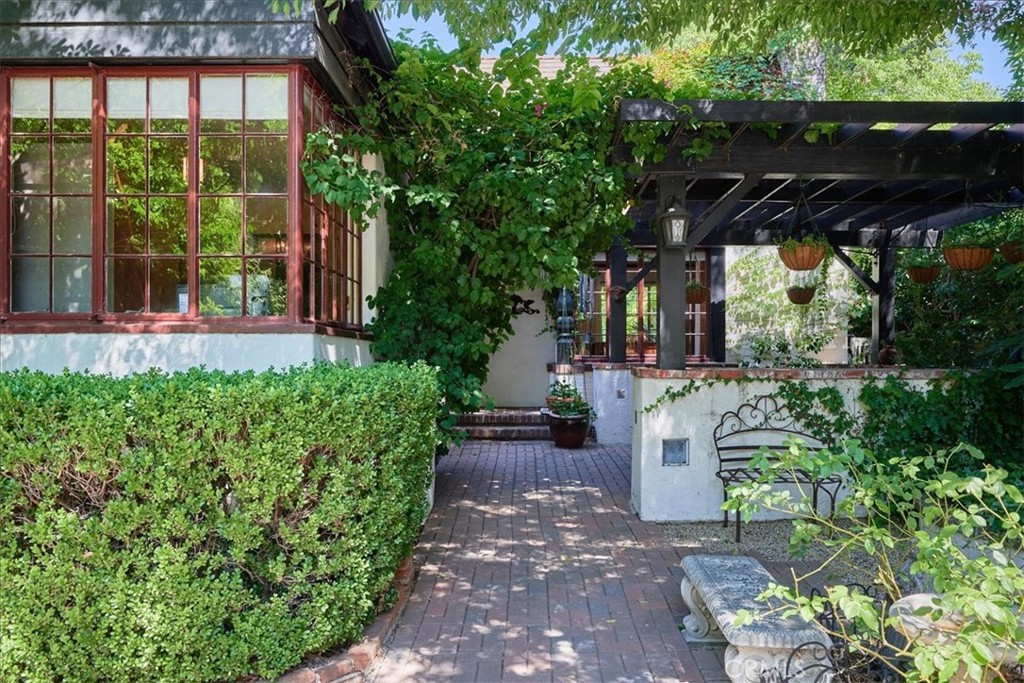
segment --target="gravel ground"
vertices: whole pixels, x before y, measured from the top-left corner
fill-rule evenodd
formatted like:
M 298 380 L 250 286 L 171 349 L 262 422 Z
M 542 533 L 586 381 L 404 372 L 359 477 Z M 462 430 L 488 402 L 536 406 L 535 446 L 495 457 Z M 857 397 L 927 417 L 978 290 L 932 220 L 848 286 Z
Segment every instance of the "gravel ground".
M 787 520 L 753 522 L 742 525 L 740 544 L 734 542 L 735 527 L 732 521 L 728 527 L 723 527 L 721 522 L 673 522 L 660 524 L 665 533 L 678 547 L 709 554 L 739 554 L 758 553 L 770 562 L 785 562 L 794 561 L 789 552 L 789 541 L 792 530 L 792 522 Z M 860 549 L 851 549 L 844 552 L 830 563 L 822 576 L 826 583 L 858 583 L 866 585 L 873 583 L 878 563 Z M 794 560 L 799 562 L 822 563 L 837 550 L 815 542 L 806 555 Z

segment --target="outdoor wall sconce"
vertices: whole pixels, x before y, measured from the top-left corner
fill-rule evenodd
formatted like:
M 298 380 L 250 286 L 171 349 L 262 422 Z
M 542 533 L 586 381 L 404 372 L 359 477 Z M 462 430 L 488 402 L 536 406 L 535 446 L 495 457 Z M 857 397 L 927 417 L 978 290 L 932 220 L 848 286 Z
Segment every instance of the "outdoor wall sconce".
M 690 224 L 690 215 L 683 202 L 673 195 L 670 199 L 668 207 L 659 219 L 662 235 L 662 243 L 665 248 L 681 248 L 685 247 Z

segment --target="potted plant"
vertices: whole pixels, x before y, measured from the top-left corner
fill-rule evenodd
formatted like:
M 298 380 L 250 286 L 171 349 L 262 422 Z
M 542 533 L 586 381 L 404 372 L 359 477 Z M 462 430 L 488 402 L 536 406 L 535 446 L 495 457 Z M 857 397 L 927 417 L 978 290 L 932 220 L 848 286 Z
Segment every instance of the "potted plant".
M 594 410 L 574 385 L 556 381 L 550 386 L 546 398 L 547 408 L 541 411 L 547 416 L 550 432 L 556 446 L 563 448 L 578 448 L 582 447 L 589 432 L 590 425 L 595 416 Z
M 901 249 L 900 256 L 900 262 L 906 270 L 911 281 L 920 284 L 930 283 L 938 277 L 941 271 L 942 256 L 937 250 L 928 248 Z
M 942 244 L 943 256 L 950 268 L 957 271 L 975 271 L 983 269 L 991 263 L 995 250 L 991 245 L 992 239 L 992 223 L 988 220 L 982 220 L 957 226 L 947 231 L 942 238 Z
M 708 303 L 709 298 L 709 288 L 703 283 L 697 280 L 688 280 L 685 285 L 685 296 L 687 304 L 695 305 Z
M 822 235 L 810 234 L 799 240 L 791 237 L 778 244 L 778 253 L 785 266 L 791 270 L 801 271 L 812 270 L 820 265 L 827 253 L 829 248 L 827 240 Z
M 1016 264 L 1024 260 L 1024 209 L 1014 209 L 999 215 L 996 220 L 1001 244 L 998 249 L 1007 262 Z
M 786 293 L 788 298 L 793 304 L 802 305 L 807 305 L 812 301 L 816 291 L 816 286 L 806 286 L 792 285 L 787 288 Z

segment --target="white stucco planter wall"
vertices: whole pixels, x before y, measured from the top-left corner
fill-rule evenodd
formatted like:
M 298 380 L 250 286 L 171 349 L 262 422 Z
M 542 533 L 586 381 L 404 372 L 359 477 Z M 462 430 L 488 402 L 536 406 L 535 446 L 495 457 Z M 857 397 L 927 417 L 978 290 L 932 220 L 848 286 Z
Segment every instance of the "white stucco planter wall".
M 198 366 L 224 371 L 265 370 L 272 367 L 281 368 L 317 360 L 347 361 L 354 365 L 372 364 L 368 341 L 345 337 L 335 337 L 305 333 L 243 334 L 193 333 L 96 333 L 27 334 L 0 334 L 0 372 L 24 368 L 57 374 L 65 369 L 76 372 L 86 371 L 97 374 L 125 375 L 157 368 L 167 371 L 181 371 Z
M 628 445 L 632 443 L 633 423 L 632 405 L 633 379 L 630 369 L 624 364 L 609 364 L 594 364 L 592 372 L 593 396 L 593 405 L 597 414 L 595 425 L 597 443 L 603 445 Z
M 631 505 L 641 519 L 651 521 L 722 521 L 722 485 L 715 475 L 719 464 L 714 448 L 713 433 L 723 414 L 752 401 L 758 396 L 773 393 L 782 381 L 805 381 L 813 390 L 832 384 L 843 394 L 848 411 L 860 412 L 856 398 L 866 381 L 895 375 L 901 377 L 917 388 L 925 389 L 929 381 L 942 377 L 943 371 L 866 368 L 820 369 L 807 370 L 783 369 L 662 370 L 637 367 L 632 371 L 634 423 L 632 441 Z M 669 388 L 680 389 L 693 381 L 720 380 L 699 388 L 683 398 L 663 405 L 648 414 L 643 409 L 653 403 Z M 688 464 L 662 464 L 664 439 L 686 439 L 688 443 Z M 779 514 L 761 513 L 755 519 L 779 518 Z M 758 381 L 727 381 L 752 378 Z

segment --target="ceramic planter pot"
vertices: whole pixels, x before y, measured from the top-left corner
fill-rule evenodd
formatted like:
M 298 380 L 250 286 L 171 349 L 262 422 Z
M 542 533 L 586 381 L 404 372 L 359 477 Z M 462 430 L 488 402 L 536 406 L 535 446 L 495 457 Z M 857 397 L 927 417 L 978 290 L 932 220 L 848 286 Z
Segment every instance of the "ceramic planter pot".
M 1010 242 L 1004 244 L 999 247 L 1000 252 L 1006 260 L 1007 262 L 1016 264 L 1024 260 L 1024 243 L 1018 242 Z
M 816 289 L 815 287 L 797 287 L 793 286 L 786 289 L 787 296 L 792 303 L 799 305 L 805 305 L 810 303 L 814 296 Z
M 706 288 L 687 288 L 685 291 L 685 298 L 687 303 L 693 305 L 704 304 L 708 302 L 709 298 L 709 290 Z
M 791 270 L 801 271 L 812 270 L 822 263 L 826 254 L 826 248 L 822 245 L 809 245 L 801 244 L 792 248 L 778 247 L 778 253 L 785 266 Z
M 951 269 L 958 271 L 974 271 L 983 269 L 990 264 L 994 255 L 994 249 L 986 247 L 947 247 L 942 250 L 944 258 Z
M 570 416 L 563 416 L 555 415 L 548 411 L 547 415 L 550 433 L 556 447 L 563 448 L 581 448 L 584 444 L 589 433 L 590 421 L 589 416 L 582 415 Z
M 925 284 L 934 281 L 939 275 L 941 271 L 941 267 L 937 265 L 932 266 L 909 266 L 907 269 L 908 275 L 913 282 L 920 284 Z

